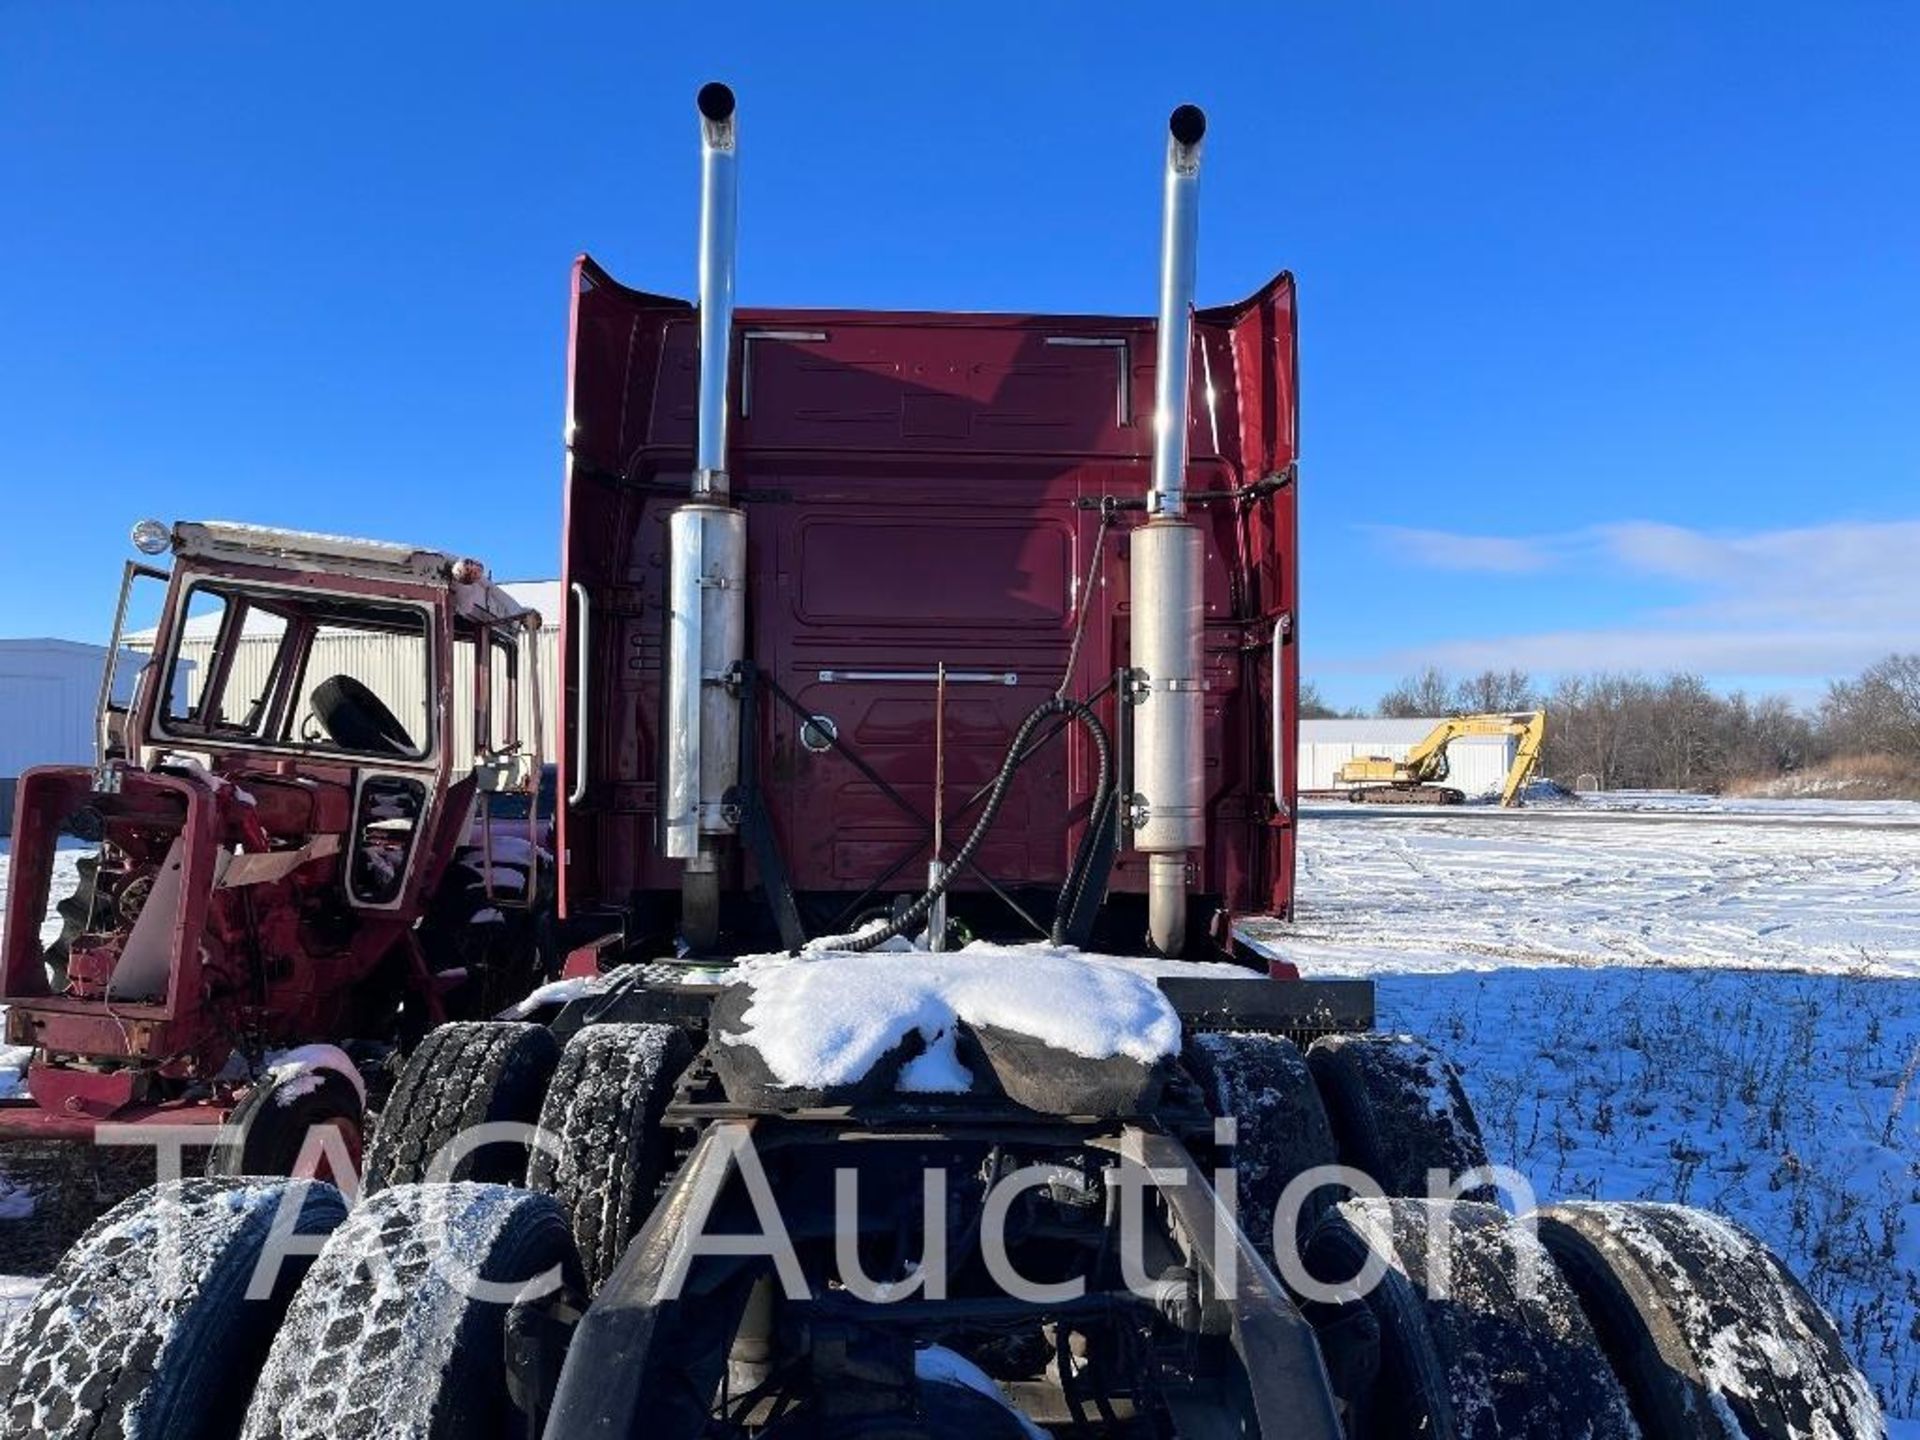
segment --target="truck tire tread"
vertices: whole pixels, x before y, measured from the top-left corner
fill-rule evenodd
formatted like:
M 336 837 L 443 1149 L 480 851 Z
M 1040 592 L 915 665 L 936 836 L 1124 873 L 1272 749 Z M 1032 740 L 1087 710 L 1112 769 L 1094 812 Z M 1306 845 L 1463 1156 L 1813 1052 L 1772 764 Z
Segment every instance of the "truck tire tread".
M 23 1440 L 97 1440 L 153 1434 L 180 1440 L 229 1440 L 237 1433 L 251 1387 L 311 1255 L 287 1255 L 269 1295 L 249 1300 L 247 1292 L 283 1199 L 296 1206 L 295 1233 L 324 1235 L 344 1220 L 348 1207 L 338 1191 L 323 1182 L 277 1181 L 235 1186 L 232 1181 L 191 1178 L 154 1185 L 111 1209 L 65 1254 L 35 1298 L 0 1339 L 0 1433 Z M 168 1234 L 178 1236 L 178 1269 L 169 1264 Z
M 497 1298 L 470 1295 L 465 1276 L 517 1289 L 559 1268 L 559 1283 L 577 1288 L 579 1271 L 564 1216 L 553 1199 L 510 1187 L 458 1182 L 390 1187 L 362 1203 L 329 1239 L 297 1293 L 269 1353 L 245 1419 L 244 1440 L 375 1440 L 396 1435 L 431 1440 L 501 1440 L 527 1428 L 512 1406 L 503 1359 L 508 1305 Z
M 537 1148 L 529 1163 L 529 1187 L 553 1195 L 568 1211 L 589 1285 L 596 1289 L 613 1270 L 648 1213 L 669 1154 L 657 1124 L 679 1076 L 694 1055 L 686 1032 L 667 1024 L 605 1024 L 579 1030 L 563 1050 L 539 1120 L 553 1148 Z
M 552 1034 L 544 1026 L 506 1022 L 476 1021 L 445 1024 L 423 1038 L 401 1075 L 373 1131 L 362 1189 L 368 1194 L 391 1186 L 426 1182 L 443 1147 L 473 1126 L 503 1122 L 534 1123 L 560 1052 Z M 491 1146 L 462 1158 L 443 1179 L 517 1183 L 525 1172 L 524 1152 L 504 1146 Z

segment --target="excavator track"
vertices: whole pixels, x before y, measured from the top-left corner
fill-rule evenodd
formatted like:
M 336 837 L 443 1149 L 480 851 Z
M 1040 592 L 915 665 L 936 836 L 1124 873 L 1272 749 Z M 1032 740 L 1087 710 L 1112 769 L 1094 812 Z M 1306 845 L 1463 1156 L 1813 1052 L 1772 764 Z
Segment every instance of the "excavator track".
M 1463 791 L 1449 787 L 1422 784 L 1409 786 L 1395 786 L 1391 785 L 1359 787 L 1348 792 L 1348 799 L 1356 803 L 1418 805 L 1459 805 L 1464 803 L 1466 798 Z

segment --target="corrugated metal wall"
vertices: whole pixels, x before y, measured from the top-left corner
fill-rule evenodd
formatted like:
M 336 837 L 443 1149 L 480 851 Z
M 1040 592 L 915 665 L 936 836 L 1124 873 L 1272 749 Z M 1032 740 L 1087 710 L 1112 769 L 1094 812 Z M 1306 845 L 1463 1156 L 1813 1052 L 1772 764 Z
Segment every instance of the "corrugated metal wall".
M 1441 722 L 1441 718 L 1302 720 L 1297 761 L 1300 790 L 1340 789 L 1336 777 L 1341 766 L 1350 760 L 1374 756 L 1401 759 Z M 1498 793 L 1518 748 L 1518 738 L 1486 736 L 1458 739 L 1448 747 L 1449 777 L 1444 783 L 1473 797 Z
M 306 675 L 308 692 L 331 675 L 346 674 L 369 686 L 416 738 L 426 731 L 426 664 L 418 638 L 357 633 L 317 635 Z M 245 709 L 246 701 L 264 689 L 279 640 L 274 635 L 242 638 L 229 681 L 227 695 L 240 698 L 226 707 L 230 714 Z M 471 696 L 472 648 L 457 646 L 455 658 L 453 757 L 457 770 L 473 763 Z M 539 695 L 547 758 L 552 758 L 559 668 L 559 634 L 557 628 L 546 628 L 538 636 Z M 180 647 L 181 658 L 194 662 L 187 684 L 189 703 L 195 699 L 213 649 L 213 637 L 188 637 Z M 533 694 L 522 663 L 520 728 L 523 739 L 531 739 Z M 503 684 L 501 664 L 496 660 L 495 685 Z
M 10 832 L 16 778 L 25 770 L 40 764 L 89 765 L 95 762 L 98 694 L 107 652 L 106 646 L 51 639 L 0 640 L 0 839 Z M 140 659 L 128 654 L 116 677 L 116 692 L 125 700 Z
M 0 776 L 15 777 L 31 766 L 43 764 L 92 764 L 95 758 L 98 693 L 107 651 L 105 646 L 57 640 L 0 640 Z M 117 687 L 123 699 L 129 691 L 139 658 L 130 656 L 117 675 Z

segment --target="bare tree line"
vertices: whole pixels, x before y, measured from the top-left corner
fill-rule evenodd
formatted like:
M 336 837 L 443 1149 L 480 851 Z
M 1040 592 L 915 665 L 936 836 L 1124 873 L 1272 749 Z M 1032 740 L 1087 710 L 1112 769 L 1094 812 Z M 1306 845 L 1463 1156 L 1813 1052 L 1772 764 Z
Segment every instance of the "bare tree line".
M 1717 791 L 1737 782 L 1763 781 L 1839 761 L 1872 762 L 1892 774 L 1920 777 L 1920 653 L 1889 655 L 1853 679 L 1832 682 L 1818 707 L 1808 711 L 1782 696 L 1715 693 L 1697 673 L 1673 672 L 1659 676 L 1606 672 L 1563 676 L 1545 689 L 1517 668 L 1456 677 L 1432 666 L 1400 682 L 1382 697 L 1372 714 L 1402 717 L 1546 708 L 1550 714 L 1543 770 L 1566 784 L 1583 778 L 1604 788 L 1662 788 Z M 1310 683 L 1302 688 L 1302 714 L 1308 718 L 1337 716 Z

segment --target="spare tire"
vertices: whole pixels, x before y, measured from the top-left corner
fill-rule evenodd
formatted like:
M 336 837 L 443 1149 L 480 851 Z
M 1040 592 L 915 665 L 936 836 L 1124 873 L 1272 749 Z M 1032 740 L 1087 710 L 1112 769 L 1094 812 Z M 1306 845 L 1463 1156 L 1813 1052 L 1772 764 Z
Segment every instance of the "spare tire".
M 1384 1263 L 1379 1281 L 1343 1308 L 1365 1307 L 1378 1323 L 1380 1373 L 1364 1391 L 1339 1395 L 1349 1412 L 1348 1433 L 1370 1440 L 1639 1440 L 1627 1398 L 1575 1296 L 1531 1231 L 1493 1205 L 1391 1199 L 1345 1201 L 1318 1224 L 1306 1248 L 1307 1271 L 1324 1286 L 1346 1286 L 1371 1259 Z M 1339 1307 L 1314 1312 L 1315 1327 L 1323 1332 L 1345 1320 Z M 1433 1241 L 1444 1243 L 1444 1269 Z
M 1537 1216 L 1540 1237 L 1579 1296 L 1629 1393 L 1648 1440 L 1782 1440 L 1815 1435 L 1832 1440 L 1878 1440 L 1887 1432 L 1872 1388 L 1847 1356 L 1831 1321 L 1765 1245 L 1721 1217 L 1687 1207 L 1649 1203 L 1570 1203 L 1543 1208 Z
M 270 1241 L 325 1234 L 343 1221 L 348 1207 L 334 1186 L 310 1181 L 257 1182 L 237 1189 L 225 1181 L 188 1178 L 151 1187 L 107 1212 L 61 1260 L 44 1286 L 0 1340 L 0 1430 L 10 1437 L 165 1436 L 172 1440 L 227 1440 L 238 1433 L 257 1373 L 311 1257 L 311 1249 L 276 1250 L 281 1262 L 269 1294 L 250 1299 L 248 1291 Z M 273 1238 L 274 1221 L 284 1199 L 293 1224 L 286 1234 Z
M 377 755 L 406 756 L 417 749 L 413 738 L 394 714 L 368 686 L 348 675 L 339 674 L 322 682 L 312 691 L 311 707 L 329 736 L 344 749 Z

